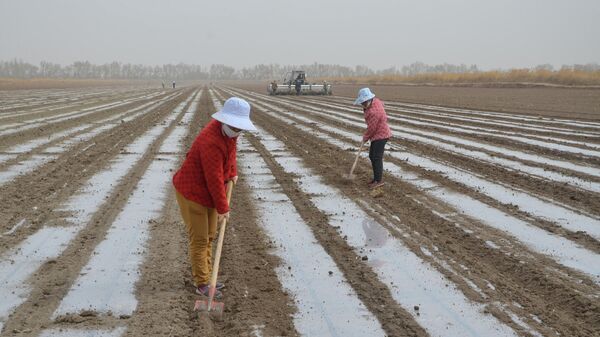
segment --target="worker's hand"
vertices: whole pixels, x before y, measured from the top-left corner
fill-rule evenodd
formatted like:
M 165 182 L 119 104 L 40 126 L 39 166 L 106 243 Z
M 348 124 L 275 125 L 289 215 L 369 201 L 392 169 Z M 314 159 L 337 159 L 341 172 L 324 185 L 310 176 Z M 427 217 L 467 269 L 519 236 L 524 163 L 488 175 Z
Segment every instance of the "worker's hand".
M 233 177 L 229 180 L 233 181 L 234 185 L 238 184 L 237 183 L 238 177 L 237 175 Z
M 221 223 L 225 220 L 229 221 L 229 213 L 231 212 L 227 212 L 223 214 L 218 214 L 217 219 L 218 223 Z

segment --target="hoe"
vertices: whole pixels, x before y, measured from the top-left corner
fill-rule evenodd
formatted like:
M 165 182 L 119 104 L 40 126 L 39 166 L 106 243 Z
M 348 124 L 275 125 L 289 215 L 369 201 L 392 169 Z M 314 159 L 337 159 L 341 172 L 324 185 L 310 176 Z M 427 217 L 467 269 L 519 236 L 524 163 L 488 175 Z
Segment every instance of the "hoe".
M 353 180 L 355 177 L 353 173 L 356 166 L 362 150 L 366 142 L 362 142 L 358 149 L 354 162 L 350 170 L 349 174 L 344 174 L 343 176 L 344 178 L 349 180 Z
M 214 297 L 215 295 L 218 272 L 223 242 L 227 220 L 224 218 L 220 227 L 219 231 L 218 244 L 216 248 L 214 264 L 209 287 L 209 294 L 208 299 L 196 300 L 194 310 L 201 312 L 206 312 L 215 316 L 219 320 L 221 321 L 224 310 L 224 303 L 222 302 L 215 301 Z M 227 185 L 227 201 L 229 205 L 233 187 L 233 181 L 229 181 Z

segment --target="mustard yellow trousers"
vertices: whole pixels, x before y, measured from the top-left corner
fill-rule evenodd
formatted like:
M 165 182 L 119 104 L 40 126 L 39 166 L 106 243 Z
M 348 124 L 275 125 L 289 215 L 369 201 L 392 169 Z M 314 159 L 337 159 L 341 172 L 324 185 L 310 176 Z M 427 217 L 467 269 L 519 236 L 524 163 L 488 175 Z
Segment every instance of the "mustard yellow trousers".
M 189 257 L 192 269 L 192 276 L 196 286 L 204 285 L 209 283 L 212 270 L 212 242 L 215 237 L 217 226 L 217 212 L 215 208 L 208 208 L 185 198 L 183 195 L 176 191 L 176 196 L 180 209 L 181 214 L 188 234 L 189 250 Z

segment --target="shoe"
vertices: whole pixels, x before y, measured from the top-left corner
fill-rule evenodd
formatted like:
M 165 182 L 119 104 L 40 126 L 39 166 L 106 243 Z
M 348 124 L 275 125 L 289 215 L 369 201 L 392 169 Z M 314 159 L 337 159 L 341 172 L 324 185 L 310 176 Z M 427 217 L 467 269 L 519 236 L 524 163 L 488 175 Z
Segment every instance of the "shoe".
M 216 289 L 219 290 L 223 290 L 221 289 L 225 288 L 225 284 L 223 283 L 217 282 L 216 285 Z
M 201 285 L 196 288 L 196 293 L 207 297 L 209 296 L 209 285 Z M 215 299 L 219 299 L 222 298 L 222 293 L 218 290 L 218 286 L 217 284 L 217 289 L 215 292 L 214 297 Z
M 372 187 L 371 186 L 375 181 L 376 180 L 372 180 L 368 182 L 367 185 L 368 187 Z
M 373 189 L 383 186 L 385 183 L 381 181 L 373 181 L 373 182 L 369 184 L 369 188 L 372 189 Z

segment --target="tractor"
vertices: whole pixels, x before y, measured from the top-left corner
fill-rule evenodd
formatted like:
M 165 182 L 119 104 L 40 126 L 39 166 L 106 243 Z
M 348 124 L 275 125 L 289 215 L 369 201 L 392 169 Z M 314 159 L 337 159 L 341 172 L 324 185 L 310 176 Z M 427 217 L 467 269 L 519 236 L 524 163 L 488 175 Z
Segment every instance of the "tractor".
M 307 82 L 305 70 L 294 70 L 293 71 L 286 73 L 281 84 L 279 84 L 274 81 L 269 84 L 268 89 L 268 93 L 271 95 L 332 95 L 332 86 L 325 81 L 321 84 L 312 84 Z

